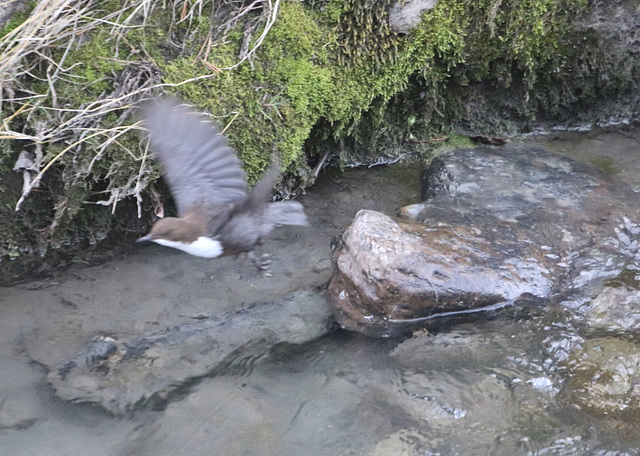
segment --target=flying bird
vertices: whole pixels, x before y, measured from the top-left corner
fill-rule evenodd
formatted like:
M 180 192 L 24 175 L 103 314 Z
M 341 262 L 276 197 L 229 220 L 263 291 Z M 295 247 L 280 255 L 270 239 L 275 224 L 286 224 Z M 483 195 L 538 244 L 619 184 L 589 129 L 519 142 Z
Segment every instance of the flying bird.
M 282 225 L 309 226 L 302 204 L 296 201 L 270 202 L 274 182 L 278 174 L 277 164 L 273 164 L 263 179 L 249 192 L 245 174 L 235 151 L 229 145 L 214 123 L 191 107 L 170 99 L 152 103 L 144 109 L 145 123 L 151 134 L 151 148 L 156 154 L 177 207 L 178 217 L 164 217 L 155 222 L 149 233 L 137 241 L 150 241 L 166 246 L 178 249 L 195 256 L 209 258 L 246 252 L 257 267 L 269 276 L 268 261 L 256 257 L 252 250 L 276 227 Z

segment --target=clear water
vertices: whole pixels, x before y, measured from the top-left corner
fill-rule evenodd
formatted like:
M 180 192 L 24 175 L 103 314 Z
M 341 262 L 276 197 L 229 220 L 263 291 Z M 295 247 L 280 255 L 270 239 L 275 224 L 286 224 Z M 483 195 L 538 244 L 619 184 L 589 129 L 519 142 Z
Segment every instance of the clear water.
M 77 335 L 127 327 L 131 333 L 148 331 L 173 321 L 188 287 L 175 289 L 186 276 L 179 274 L 175 282 L 159 283 L 158 251 L 147 251 L 67 280 L 48 294 L 15 288 L 0 292 L 0 456 L 45 455 L 374 455 L 592 455 L 607 456 L 640 454 L 640 423 L 593 415 L 577 408 L 563 389 L 567 379 L 562 365 L 568 351 L 585 342 L 574 315 L 565 309 L 509 309 L 493 314 L 477 315 L 466 321 L 443 321 L 405 341 L 381 340 L 339 331 L 302 346 L 276 346 L 266 359 L 230 366 L 225 375 L 207 377 L 187 386 L 165 403 L 142 408 L 121 417 L 111 416 L 97 407 L 60 402 L 46 384 L 44 367 L 30 360 L 39 345 L 47 343 L 53 354 L 57 343 L 67 353 L 83 346 Z M 631 130 L 635 150 L 627 132 L 603 143 L 609 156 L 614 144 L 629 145 L 622 157 L 638 153 L 637 130 Z M 199 309 L 206 293 L 192 289 L 193 309 Z M 96 291 L 90 313 L 82 309 L 91 290 Z M 342 178 L 342 198 L 356 198 L 344 186 L 349 178 Z M 57 326 L 56 336 L 47 333 L 45 321 Z M 579 145 L 583 137 L 562 143 L 565 153 L 572 141 Z M 197 279 L 208 284 L 208 272 Z M 68 337 L 59 336 L 63 327 Z M 233 293 L 233 282 L 226 285 Z M 562 140 L 549 138 L 557 145 Z

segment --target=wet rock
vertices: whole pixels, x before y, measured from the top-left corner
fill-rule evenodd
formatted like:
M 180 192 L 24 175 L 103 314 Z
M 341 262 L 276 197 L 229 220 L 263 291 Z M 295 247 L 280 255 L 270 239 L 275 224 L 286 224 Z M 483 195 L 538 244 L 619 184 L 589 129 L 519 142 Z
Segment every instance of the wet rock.
M 402 372 L 402 377 L 394 382 L 397 388 L 385 387 L 375 394 L 387 401 L 389 409 L 400 407 L 408 417 L 405 421 L 417 423 L 407 429 L 416 431 L 406 434 L 405 445 L 399 446 L 397 434 L 379 442 L 372 454 L 458 454 L 470 455 L 493 454 L 522 454 L 520 438 L 524 435 L 534 434 L 539 440 L 546 439 L 548 434 L 553 434 L 554 422 L 542 419 L 544 402 L 531 394 L 532 389 L 526 385 L 513 385 L 506 375 L 491 375 L 480 370 L 453 368 L 448 373 L 419 370 Z M 469 441 L 473 441 L 473 448 L 467 445 Z M 464 428 L 464 439 L 459 437 Z M 481 418 L 483 425 L 476 425 Z M 404 447 L 410 451 L 403 453 Z M 530 394 L 523 394 L 526 389 Z
M 537 261 L 545 257 L 519 259 L 496 249 L 488 240 L 481 237 L 482 231 L 461 227 L 431 227 L 427 229 L 422 224 L 397 222 L 384 214 L 363 210 L 358 213 L 353 223 L 344 236 L 345 243 L 337 261 L 339 273 L 331 283 L 329 295 L 335 306 L 337 320 L 345 327 L 374 335 L 377 326 L 382 326 L 378 330 L 384 332 L 393 330 L 393 326 L 428 319 L 432 316 L 463 312 L 498 304 L 502 305 L 520 299 L 533 299 L 546 296 L 552 285 Z
M 576 350 L 566 362 L 568 368 L 567 379 L 562 393 L 566 401 L 572 406 L 602 421 L 605 426 L 625 437 L 637 435 L 638 424 L 640 424 L 640 372 L 637 368 L 640 364 L 640 348 L 635 342 L 614 338 L 597 338 L 586 341 L 581 351 Z
M 428 454 L 425 449 L 421 448 L 424 443 L 425 437 L 415 430 L 403 429 L 389 436 L 376 444 L 375 448 L 368 453 L 368 456 L 406 455 L 411 454 Z
M 406 369 L 419 369 L 427 364 L 431 370 L 450 370 L 453 358 L 458 363 L 470 369 L 482 369 L 493 365 L 504 364 L 505 358 L 520 356 L 522 351 L 519 341 L 509 336 L 507 327 L 503 333 L 486 331 L 483 335 L 475 333 L 462 325 L 445 332 L 439 332 L 434 335 L 418 332 L 408 339 L 401 342 L 391 351 L 390 356 L 401 366 Z
M 165 399 L 182 385 L 206 375 L 223 373 L 237 368 L 245 370 L 267 355 L 272 346 L 279 343 L 300 344 L 317 338 L 328 332 L 333 324 L 325 297 L 313 292 L 296 292 L 281 300 L 255 304 L 196 323 L 179 326 L 160 332 L 126 340 L 119 340 L 115 337 L 100 337 L 90 342 L 82 352 L 58 366 L 52 366 L 48 379 L 59 397 L 69 401 L 95 403 L 115 414 L 120 414 L 150 399 Z
M 408 414 L 416 419 L 427 421 L 431 427 L 449 430 L 456 421 L 477 421 L 477 416 L 483 416 L 488 427 L 493 429 L 502 428 L 508 428 L 515 416 L 514 409 L 508 405 L 515 400 L 505 380 L 472 370 L 458 370 L 453 373 L 413 372 L 405 371 L 402 378 L 403 389 L 392 392 L 400 396 L 395 399 L 405 410 Z M 481 402 L 476 401 L 475 397 L 479 391 L 483 391 L 485 400 Z
M 637 288 L 623 285 L 615 287 L 612 286 L 604 288 L 602 292 L 594 299 L 590 303 L 588 312 L 586 313 L 584 321 L 590 327 L 595 330 L 605 331 L 609 333 L 624 333 L 637 331 L 640 327 L 640 292 Z
M 412 325 L 424 324 L 434 317 L 521 303 L 562 302 L 569 306 L 581 306 L 600 292 L 604 283 L 622 272 L 631 263 L 638 263 L 638 199 L 629 187 L 602 172 L 568 158 L 550 153 L 540 147 L 521 144 L 501 147 L 484 147 L 456 150 L 436 158 L 423 175 L 423 202 L 400 211 L 406 218 L 397 220 L 373 211 L 360 211 L 343 236 L 343 243 L 336 255 L 338 273 L 331 282 L 328 295 L 338 321 L 343 327 L 372 335 L 391 335 Z

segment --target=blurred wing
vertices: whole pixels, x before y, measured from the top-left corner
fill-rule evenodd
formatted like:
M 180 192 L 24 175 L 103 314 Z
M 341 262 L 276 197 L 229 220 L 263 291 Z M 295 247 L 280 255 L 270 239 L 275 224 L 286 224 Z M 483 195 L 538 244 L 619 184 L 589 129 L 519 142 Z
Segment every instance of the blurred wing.
M 179 216 L 183 216 L 192 206 L 213 208 L 223 206 L 246 197 L 247 193 L 246 177 L 236 153 L 228 144 L 224 136 L 218 134 L 217 128 L 202 115 L 194 112 L 193 108 L 171 100 L 159 101 L 146 107 L 145 112 L 146 124 L 151 133 L 151 144 L 164 171 L 164 176 L 169 185 L 178 208 Z
M 273 193 L 273 186 L 279 174 L 278 167 L 279 169 L 279 164 L 277 161 L 272 163 L 270 167 L 258 183 L 254 186 L 249 194 L 247 199 L 243 202 L 242 211 L 253 211 L 269 202 Z

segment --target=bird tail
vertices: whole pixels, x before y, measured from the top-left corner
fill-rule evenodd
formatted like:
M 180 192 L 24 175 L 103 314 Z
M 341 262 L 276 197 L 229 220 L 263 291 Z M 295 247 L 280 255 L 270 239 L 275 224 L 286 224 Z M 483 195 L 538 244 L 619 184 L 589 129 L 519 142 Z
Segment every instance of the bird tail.
M 298 201 L 280 201 L 266 204 L 266 211 L 265 220 L 270 226 L 281 225 L 286 225 L 309 226 L 309 224 L 303 207 Z M 264 177 L 259 181 L 248 196 L 245 206 L 247 212 L 262 206 L 270 199 L 272 192 L 274 183 L 279 175 L 279 163 L 276 159 L 271 165 Z
M 274 225 L 286 225 L 309 226 L 309 224 L 303 207 L 298 201 L 283 201 L 267 204 L 267 220 Z

